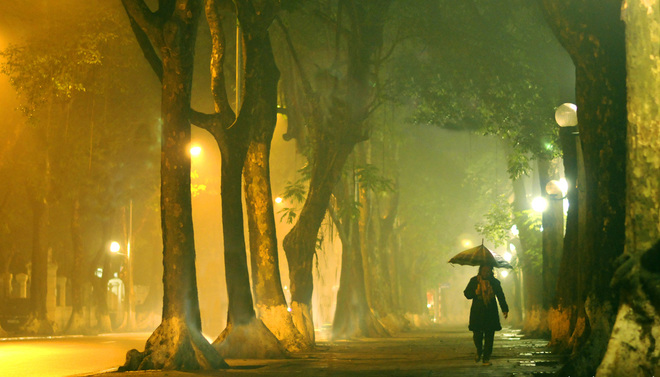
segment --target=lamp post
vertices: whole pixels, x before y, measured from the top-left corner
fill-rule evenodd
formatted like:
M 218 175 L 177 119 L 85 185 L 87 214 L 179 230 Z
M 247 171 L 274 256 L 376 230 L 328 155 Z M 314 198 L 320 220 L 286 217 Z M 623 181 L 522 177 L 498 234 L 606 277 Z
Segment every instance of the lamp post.
M 564 277 L 564 282 L 570 286 L 565 289 L 571 291 L 570 285 L 577 288 L 577 302 L 582 302 L 583 278 L 581 258 L 579 250 L 582 250 L 579 234 L 584 234 L 583 223 L 580 219 L 586 219 L 585 207 L 578 204 L 586 201 L 586 192 L 585 185 L 586 179 L 579 136 L 577 110 L 577 106 L 570 103 L 564 103 L 558 107 L 555 113 L 555 120 L 560 128 L 559 137 L 563 155 L 564 172 L 567 183 L 565 196 L 568 202 L 568 209 L 566 213 L 566 224 L 563 245 L 565 266 L 560 267 L 560 272 Z M 562 268 L 571 269 L 576 269 L 575 280 L 570 279 L 571 274 L 568 270 L 561 270 Z M 558 294 L 563 295 L 559 286 Z
M 136 325 L 135 311 L 134 292 L 133 270 L 132 265 L 131 245 L 132 239 L 132 219 L 133 205 L 132 200 L 129 203 L 128 235 L 126 242 L 126 254 L 120 252 L 121 248 L 119 243 L 113 241 L 110 245 L 110 251 L 115 254 L 125 256 L 126 258 L 126 272 L 127 277 L 126 286 L 127 318 L 127 328 L 131 330 L 135 329 Z

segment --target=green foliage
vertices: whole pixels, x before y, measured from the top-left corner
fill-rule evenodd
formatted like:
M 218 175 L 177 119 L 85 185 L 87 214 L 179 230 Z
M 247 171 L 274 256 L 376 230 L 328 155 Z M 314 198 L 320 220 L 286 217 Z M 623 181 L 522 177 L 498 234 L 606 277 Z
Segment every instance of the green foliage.
M 37 27 L 24 34 L 25 40 L 11 45 L 0 53 L 3 58 L 2 73 L 8 75 L 26 118 L 22 118 L 17 127 L 20 137 L 9 154 L 19 165 L 4 181 L 14 187 L 31 186 L 27 196 L 47 199 L 50 209 L 51 224 L 48 230 L 55 258 L 65 267 L 71 266 L 64 259 L 70 251 L 70 236 L 67 228 L 71 199 L 80 200 L 84 237 L 86 251 L 94 251 L 101 237 L 96 226 L 132 199 L 136 205 L 136 213 L 158 213 L 158 162 L 159 144 L 156 139 L 158 103 L 147 103 L 145 93 L 152 89 L 135 61 L 142 61 L 120 4 L 93 0 L 74 8 L 64 6 Z M 141 237 L 158 232 L 157 228 L 140 232 Z M 19 204 L 12 204 L 12 211 L 28 212 L 17 208 Z M 49 9 L 58 8 L 57 2 L 50 2 Z M 157 245 L 153 248 L 158 251 L 157 241 L 143 243 Z M 42 168 L 47 160 L 49 169 Z
M 307 186 L 308 182 L 305 178 L 301 178 L 294 182 L 288 181 L 284 192 L 282 196 L 284 199 L 288 199 L 297 204 L 301 204 L 305 201 L 307 190 Z
M 535 4 L 517 0 L 493 3 L 489 2 L 459 2 L 447 0 L 424 2 L 418 5 L 425 10 L 410 27 L 417 31 L 407 53 L 396 56 L 390 95 L 416 107 L 412 119 L 415 123 L 431 125 L 454 130 L 463 130 L 485 135 L 494 135 L 506 141 L 511 147 L 509 173 L 513 179 L 531 171 L 529 161 L 540 156 L 550 159 L 558 154 L 557 141 L 557 127 L 552 116 L 554 108 L 561 100 L 558 96 L 560 82 L 550 72 L 557 69 L 559 57 L 569 60 L 546 27 Z
M 4 61 L 0 67 L 0 72 L 8 76 L 13 87 L 23 98 L 21 109 L 30 118 L 38 107 L 49 101 L 62 102 L 69 101 L 77 93 L 87 91 L 99 79 L 98 72 L 102 67 L 107 54 L 112 45 L 121 44 L 122 29 L 113 13 L 102 12 L 98 17 L 86 18 L 75 26 L 62 24 L 41 35 L 35 35 L 26 43 L 10 45 L 0 53 Z
M 361 187 L 374 193 L 390 192 L 394 192 L 394 185 L 393 180 L 383 176 L 377 166 L 370 164 L 355 167 L 356 177 Z
M 281 195 L 283 199 L 294 205 L 290 206 L 284 207 L 277 212 L 281 215 L 280 222 L 285 222 L 289 224 L 293 224 L 300 209 L 298 206 L 305 202 L 307 192 L 308 178 L 304 173 L 303 177 L 293 182 L 288 181 L 285 187 L 284 193 Z M 306 167 L 302 167 L 299 171 L 306 171 Z
M 477 223 L 476 230 L 481 234 L 494 243 L 496 247 L 507 243 L 510 237 L 510 229 L 513 224 L 512 206 L 508 203 L 506 195 L 500 195 L 492 204 L 490 210 L 485 214 L 486 221 Z
M 191 196 L 193 197 L 197 197 L 202 193 L 200 192 L 206 191 L 207 187 L 207 185 L 202 183 L 195 183 L 194 180 L 196 180 L 200 178 L 198 173 L 196 169 L 191 172 Z
M 543 261 L 542 248 L 542 214 L 532 209 L 528 209 L 521 212 L 514 213 L 514 222 L 522 225 L 525 229 L 519 229 L 521 238 L 524 236 L 523 232 L 528 231 L 525 241 L 526 250 L 524 250 L 526 263 L 530 264 L 532 268 L 538 271 L 542 270 Z

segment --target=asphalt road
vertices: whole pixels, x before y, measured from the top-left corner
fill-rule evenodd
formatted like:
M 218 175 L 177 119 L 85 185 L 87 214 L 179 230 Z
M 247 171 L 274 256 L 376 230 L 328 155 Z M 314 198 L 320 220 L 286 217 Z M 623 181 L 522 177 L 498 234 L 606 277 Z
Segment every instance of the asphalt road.
M 104 371 L 116 368 L 124 363 L 127 350 L 134 348 L 143 350 L 147 339 L 151 333 L 127 333 L 123 334 L 111 334 L 95 336 L 79 336 L 38 338 L 6 339 L 0 340 L 0 377 L 58 377 Z

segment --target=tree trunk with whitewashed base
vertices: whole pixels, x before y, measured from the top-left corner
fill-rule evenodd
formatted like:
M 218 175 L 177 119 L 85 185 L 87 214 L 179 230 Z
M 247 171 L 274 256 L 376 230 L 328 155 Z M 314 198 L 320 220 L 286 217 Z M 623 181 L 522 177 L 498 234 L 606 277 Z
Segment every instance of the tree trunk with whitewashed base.
M 660 375 L 660 280 L 660 185 L 660 68 L 660 55 L 658 48 L 660 37 L 660 4 L 636 0 L 628 0 L 624 4 L 622 17 L 626 24 L 627 77 L 628 95 L 628 156 L 625 254 L 620 258 L 613 284 L 621 289 L 621 300 L 606 354 L 597 372 L 597 376 L 647 376 Z

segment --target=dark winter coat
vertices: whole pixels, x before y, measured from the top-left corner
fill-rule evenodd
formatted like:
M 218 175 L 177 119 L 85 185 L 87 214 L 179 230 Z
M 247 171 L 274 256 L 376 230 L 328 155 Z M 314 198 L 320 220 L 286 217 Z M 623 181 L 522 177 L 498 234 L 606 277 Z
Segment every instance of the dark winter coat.
M 481 298 L 477 296 L 476 291 L 479 283 L 477 276 L 472 277 L 463 293 L 467 299 L 472 299 L 472 303 L 470 313 L 469 330 L 474 331 L 498 331 L 502 329 L 500 322 L 496 299 L 497 298 L 503 313 L 509 311 L 500 281 L 491 276 L 488 280 L 492 287 L 494 295 L 488 304 L 486 305 Z

